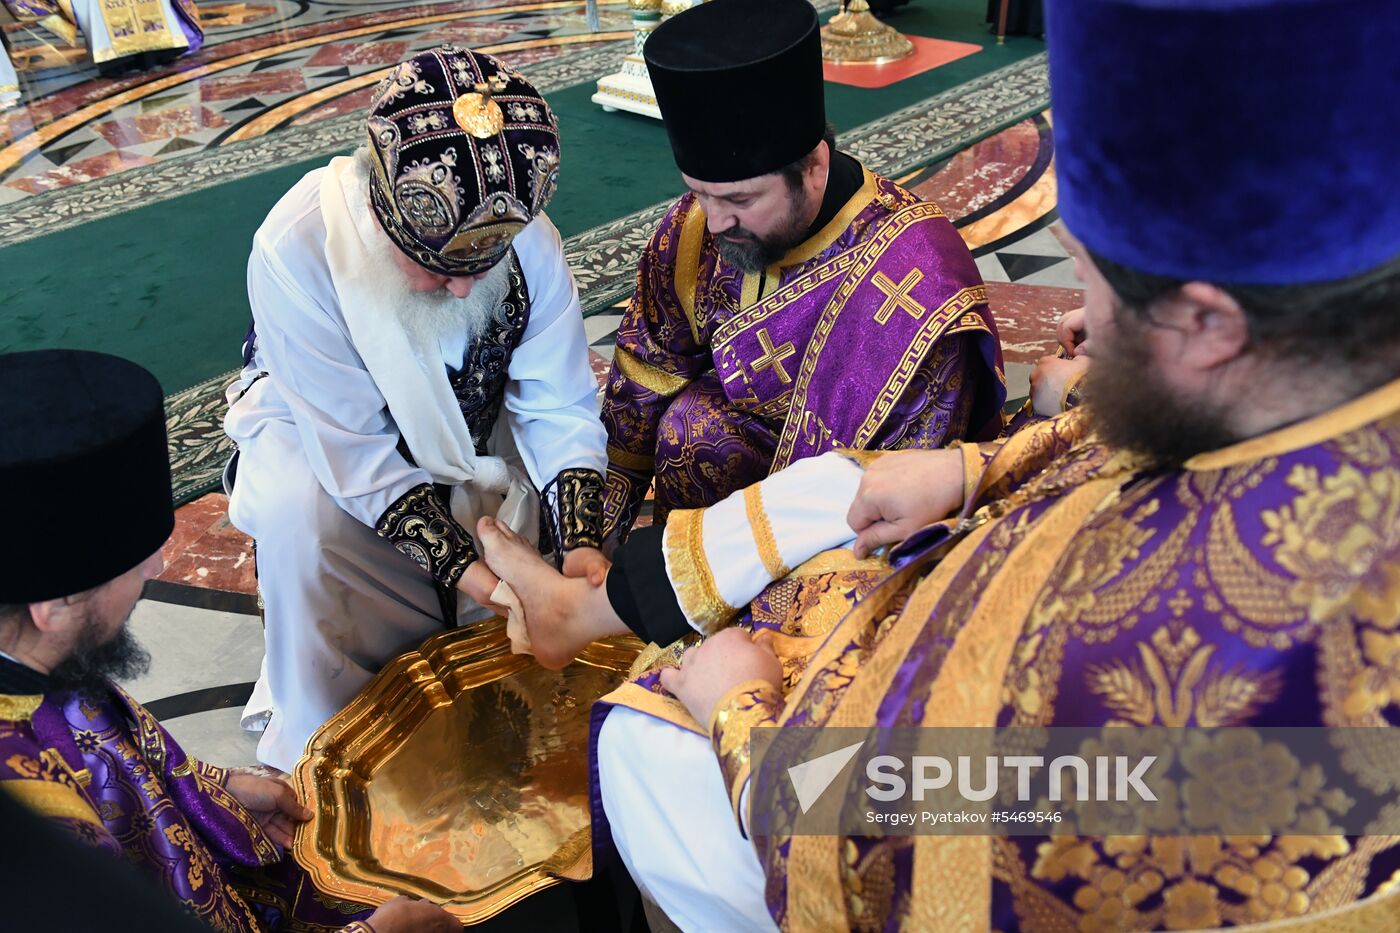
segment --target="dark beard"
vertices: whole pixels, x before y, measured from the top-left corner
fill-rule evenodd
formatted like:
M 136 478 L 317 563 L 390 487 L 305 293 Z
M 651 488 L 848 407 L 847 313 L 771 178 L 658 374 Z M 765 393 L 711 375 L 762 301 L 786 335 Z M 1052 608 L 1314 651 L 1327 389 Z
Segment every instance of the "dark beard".
M 1149 456 L 1160 468 L 1176 468 L 1196 454 L 1225 447 L 1240 440 L 1229 427 L 1226 408 L 1196 397 L 1186 397 L 1169 386 L 1153 363 L 1146 347 L 1146 325 L 1138 321 L 1134 310 L 1115 309 L 1118 333 L 1110 343 L 1101 345 L 1085 378 L 1084 398 L 1091 411 L 1097 431 L 1109 444 Z
M 737 227 L 717 236 L 721 258 L 727 263 L 746 273 L 760 272 L 777 262 L 791 249 L 804 241 L 807 237 L 808 229 L 797 222 L 797 206 L 794 199 L 787 221 L 776 232 L 766 237 L 761 237 L 741 227 Z M 738 239 L 731 239 L 729 235 L 737 235 Z
M 73 653 L 53 669 L 50 678 L 56 690 L 70 692 L 89 697 L 98 697 L 111 688 L 112 681 L 133 679 L 146 673 L 150 664 L 150 654 L 137 642 L 125 621 L 115 637 L 104 643 L 98 641 L 100 627 L 95 619 L 88 617 Z

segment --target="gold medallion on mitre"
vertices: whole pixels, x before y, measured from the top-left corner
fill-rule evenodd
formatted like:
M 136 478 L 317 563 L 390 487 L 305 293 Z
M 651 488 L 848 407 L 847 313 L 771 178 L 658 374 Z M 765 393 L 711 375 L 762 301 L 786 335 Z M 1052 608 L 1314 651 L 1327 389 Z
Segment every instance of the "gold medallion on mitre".
M 458 126 L 472 136 L 481 139 L 489 138 L 500 133 L 504 125 L 504 115 L 498 103 L 485 94 L 472 91 L 457 98 L 452 107 L 454 119 Z

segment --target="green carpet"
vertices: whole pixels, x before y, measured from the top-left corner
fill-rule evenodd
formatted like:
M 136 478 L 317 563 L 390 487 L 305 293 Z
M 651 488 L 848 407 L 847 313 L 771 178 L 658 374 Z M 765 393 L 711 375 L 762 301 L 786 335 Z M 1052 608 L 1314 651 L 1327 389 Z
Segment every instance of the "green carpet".
M 250 238 L 272 205 L 303 174 L 325 160 L 319 159 L 236 180 L 0 249 L 0 351 L 59 346 L 96 349 L 129 357 L 154 371 L 169 394 L 236 367 L 248 316 L 244 278 Z M 564 147 L 561 187 L 548 212 L 566 238 L 679 193 L 680 184 L 660 122 L 621 113 L 606 114 L 590 101 L 592 82 L 548 96 L 561 122 Z M 863 124 L 1043 49 L 1039 40 L 1015 39 L 996 47 L 982 22 L 984 0 L 939 0 L 936 8 L 912 7 L 895 14 L 889 21 L 904 32 L 983 44 L 983 51 L 885 89 L 869 90 L 827 84 L 828 117 L 842 130 Z M 723 120 L 723 102 L 716 101 L 715 120 Z

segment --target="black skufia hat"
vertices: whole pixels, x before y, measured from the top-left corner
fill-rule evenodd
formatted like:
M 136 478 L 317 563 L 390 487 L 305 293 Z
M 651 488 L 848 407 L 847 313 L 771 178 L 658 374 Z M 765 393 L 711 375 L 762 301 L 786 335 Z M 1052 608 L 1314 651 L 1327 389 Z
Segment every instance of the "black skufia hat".
M 0 355 L 0 509 L 11 531 L 0 569 L 0 603 L 23 604 L 75 595 L 107 582 L 136 567 L 160 548 L 175 527 L 162 393 L 156 377 L 135 363 L 103 353 L 71 350 L 40 350 Z
M 671 17 L 652 32 L 642 50 L 678 167 L 686 174 L 704 182 L 733 182 L 772 173 L 808 154 L 823 138 L 826 124 L 819 22 L 814 7 L 806 0 L 712 0 Z

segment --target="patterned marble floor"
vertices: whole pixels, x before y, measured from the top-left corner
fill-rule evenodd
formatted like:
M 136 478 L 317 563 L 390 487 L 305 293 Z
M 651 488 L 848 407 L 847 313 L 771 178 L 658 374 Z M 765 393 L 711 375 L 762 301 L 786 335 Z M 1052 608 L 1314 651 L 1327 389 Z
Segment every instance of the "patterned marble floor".
M 137 76 L 105 80 L 67 51 L 47 45 L 53 38 L 36 26 L 9 25 L 5 34 L 22 77 L 23 106 L 0 115 L 0 204 L 197 152 L 362 111 L 372 87 L 390 66 L 416 51 L 449 41 L 496 53 L 516 67 L 537 64 L 578 50 L 607 46 L 613 55 L 631 35 L 624 0 L 602 0 L 600 32 L 587 31 L 579 0 L 431 0 L 407 5 L 399 0 L 268 0 L 256 3 L 199 3 L 208 28 L 208 44 L 195 54 Z

